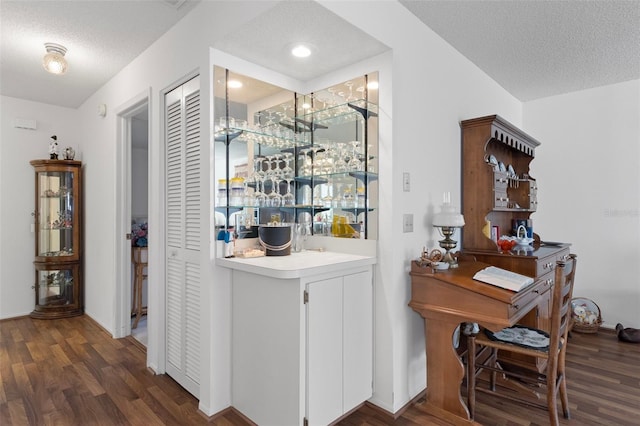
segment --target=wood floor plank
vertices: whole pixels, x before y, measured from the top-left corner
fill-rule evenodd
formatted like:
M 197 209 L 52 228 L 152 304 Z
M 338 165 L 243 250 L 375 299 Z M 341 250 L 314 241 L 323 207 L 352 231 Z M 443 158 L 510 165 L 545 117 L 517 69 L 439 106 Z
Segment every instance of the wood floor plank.
M 25 425 L 29 424 L 29 422 L 22 398 L 21 399 L 13 400 L 7 403 L 9 415 L 9 425 Z
M 210 420 L 198 411 L 198 401 L 167 375 L 155 375 L 146 368 L 146 352 L 130 338 L 113 339 L 99 326 L 86 316 L 56 320 L 38 320 L 22 318 L 0 321 L 0 426 L 77 426 L 176 425 L 248 426 L 252 425 L 232 409 Z M 596 334 L 572 333 L 567 350 L 567 379 L 572 420 L 559 419 L 562 426 L 640 426 L 640 346 L 619 342 L 614 333 L 600 332 Z M 477 396 L 476 420 L 482 425 L 527 426 L 548 426 L 547 411 L 500 400 L 482 393 Z M 444 426 L 448 424 L 424 411 L 424 399 L 419 399 L 396 419 L 388 413 L 366 404 L 336 424 L 343 426 Z

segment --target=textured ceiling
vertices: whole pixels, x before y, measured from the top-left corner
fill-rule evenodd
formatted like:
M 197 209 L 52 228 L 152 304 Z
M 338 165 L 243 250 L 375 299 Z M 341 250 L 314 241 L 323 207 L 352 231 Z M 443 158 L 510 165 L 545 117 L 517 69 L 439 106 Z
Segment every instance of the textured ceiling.
M 401 0 L 402 4 L 516 97 L 524 101 L 572 91 L 640 78 L 640 0 L 594 1 L 540 1 L 534 0 L 484 1 L 419 1 Z M 77 107 L 186 14 L 198 2 L 189 0 L 177 9 L 169 5 L 183 0 L 123 0 L 117 1 L 73 0 L 24 1 L 0 0 L 0 94 L 9 96 L 69 107 Z M 214 47 L 263 66 L 304 81 L 382 52 L 388 48 L 312 0 L 282 1 L 252 21 L 238 27 L 224 39 L 215 42 Z M 63 77 L 46 74 L 41 65 L 45 42 L 56 42 L 68 47 L 69 71 Z M 300 40 L 315 46 L 315 54 L 306 61 L 295 61 L 284 47 Z M 242 0 L 235 0 L 240 12 Z
M 165 1 L 105 1 L 83 0 L 65 1 L 1 0 L 0 5 L 1 33 L 0 50 L 0 93 L 3 95 L 68 107 L 77 107 L 100 87 L 168 30 L 196 4 L 192 1 L 171 0 Z M 41 64 L 45 52 L 44 45 L 47 41 L 64 45 L 68 50 L 66 55 L 69 65 L 67 73 L 61 76 L 46 73 Z M 181 7 L 171 7 L 174 3 Z
M 307 81 L 381 53 L 389 48 L 320 5 L 312 1 L 298 1 L 281 2 L 255 19 L 238 27 L 231 35 L 213 45 L 218 49 L 258 64 L 301 81 Z M 303 59 L 295 58 L 290 53 L 291 47 L 300 41 L 311 47 L 313 56 Z
M 488 1 L 429 1 L 399 0 L 404 6 L 518 99 L 525 101 L 640 78 L 640 0 L 577 1 Z

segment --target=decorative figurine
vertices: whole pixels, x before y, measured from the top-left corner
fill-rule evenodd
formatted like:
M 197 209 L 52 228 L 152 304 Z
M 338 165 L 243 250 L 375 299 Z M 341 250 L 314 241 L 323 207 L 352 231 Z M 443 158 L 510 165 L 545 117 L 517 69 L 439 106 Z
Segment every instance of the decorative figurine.
M 64 159 L 67 160 L 73 160 L 75 156 L 75 150 L 71 147 L 69 146 L 64 149 Z
M 49 151 L 50 159 L 57 160 L 58 158 L 58 146 L 57 137 L 58 136 L 55 135 L 51 136 L 51 140 L 52 139 L 49 144 Z

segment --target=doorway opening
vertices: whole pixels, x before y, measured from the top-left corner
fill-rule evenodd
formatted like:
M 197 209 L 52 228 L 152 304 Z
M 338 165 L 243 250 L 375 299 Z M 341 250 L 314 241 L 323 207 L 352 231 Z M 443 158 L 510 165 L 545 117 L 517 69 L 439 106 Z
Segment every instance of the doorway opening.
M 132 253 L 132 274 L 131 334 L 146 347 L 148 343 L 147 321 L 148 289 L 147 270 L 148 264 L 148 195 L 149 134 L 148 104 L 146 107 L 130 118 L 131 150 L 131 166 L 130 170 L 131 180 L 131 231 Z
M 117 216 L 116 225 L 116 254 L 115 275 L 117 279 L 115 298 L 115 328 L 114 337 L 118 338 L 132 335 L 144 345 L 148 346 L 148 331 L 150 325 L 146 317 L 146 310 L 138 309 L 147 306 L 148 295 L 147 268 L 148 255 L 147 250 L 148 243 L 149 157 L 149 113 L 150 91 L 145 91 L 116 110 L 118 130 L 116 173 L 117 186 L 116 207 Z M 136 269 L 136 259 L 145 263 L 142 269 Z M 137 276 L 141 281 L 137 292 L 134 293 Z

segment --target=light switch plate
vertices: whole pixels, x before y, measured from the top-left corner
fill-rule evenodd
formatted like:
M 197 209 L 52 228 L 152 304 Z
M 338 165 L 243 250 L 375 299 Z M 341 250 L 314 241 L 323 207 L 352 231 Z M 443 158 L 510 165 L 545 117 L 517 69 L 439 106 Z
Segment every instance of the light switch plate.
M 413 232 L 413 214 L 404 214 L 403 217 L 403 233 L 406 233 Z
M 405 172 L 403 174 L 403 191 L 406 192 L 410 192 L 410 174 L 411 173 Z

